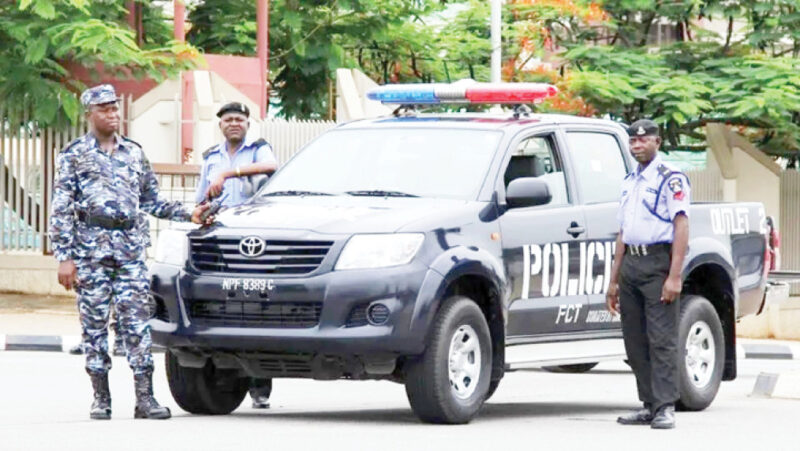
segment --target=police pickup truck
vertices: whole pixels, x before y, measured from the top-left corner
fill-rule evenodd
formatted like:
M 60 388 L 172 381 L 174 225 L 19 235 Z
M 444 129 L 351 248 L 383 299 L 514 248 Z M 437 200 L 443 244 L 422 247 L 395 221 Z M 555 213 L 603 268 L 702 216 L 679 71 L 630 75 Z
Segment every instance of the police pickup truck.
M 609 120 L 532 113 L 519 106 L 514 112 L 421 114 L 410 108 L 399 108 L 392 116 L 347 123 L 327 132 L 302 149 L 246 204 L 220 212 L 214 225 L 190 231 L 168 230 L 160 236 L 151 275 L 155 314 L 151 324 L 154 343 L 167 347 L 166 364 L 169 387 L 178 405 L 192 414 L 227 414 L 238 407 L 247 392 L 249 378 L 379 379 L 403 383 L 414 413 L 425 422 L 464 423 L 472 419 L 509 371 L 540 366 L 563 372 L 585 372 L 604 359 L 625 359 L 619 318 L 606 311 L 605 296 L 619 226 L 616 219 L 622 179 L 635 168 L 624 127 Z M 736 378 L 735 326 L 738 318 L 761 311 L 765 297 L 765 214 L 761 203 L 696 204 L 691 207 L 689 252 L 684 264 L 680 322 L 680 409 L 700 410 L 712 403 L 721 381 Z M 397 85 L 371 91 L 371 98 L 398 104 L 428 104 L 442 102 L 526 103 L 553 92 L 547 85 L 474 84 L 468 85 Z

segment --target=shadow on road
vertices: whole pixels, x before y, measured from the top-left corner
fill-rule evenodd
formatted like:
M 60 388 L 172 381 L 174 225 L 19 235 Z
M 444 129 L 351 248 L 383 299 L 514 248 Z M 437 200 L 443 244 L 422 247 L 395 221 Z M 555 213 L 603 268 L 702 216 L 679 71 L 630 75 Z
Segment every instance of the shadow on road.
M 609 405 L 603 404 L 543 402 L 519 403 L 493 403 L 489 402 L 483 407 L 474 422 L 482 422 L 512 418 L 543 418 L 559 416 L 566 416 L 570 419 L 614 422 L 619 413 L 638 407 L 634 403 Z M 282 412 L 278 409 L 263 412 L 236 412 L 235 417 L 262 418 L 266 421 L 288 420 L 292 421 L 303 420 L 342 423 L 355 422 L 359 423 L 390 424 L 404 425 L 421 424 L 410 409 L 383 409 L 349 410 L 316 412 L 312 411 L 298 412 Z

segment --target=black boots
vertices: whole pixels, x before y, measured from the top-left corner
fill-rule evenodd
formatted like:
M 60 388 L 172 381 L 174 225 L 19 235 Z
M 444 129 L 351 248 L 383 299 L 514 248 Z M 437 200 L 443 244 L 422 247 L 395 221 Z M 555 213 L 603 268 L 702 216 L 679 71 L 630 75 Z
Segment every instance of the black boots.
M 140 374 L 134 374 L 135 383 L 136 403 L 134 414 L 134 418 L 157 419 L 167 419 L 171 417 L 171 413 L 168 407 L 160 406 L 153 396 L 152 383 L 152 371 Z
M 94 400 L 91 407 L 90 414 L 90 419 L 100 419 L 107 420 L 111 418 L 111 402 L 108 378 L 108 374 L 90 374 L 90 376 L 94 392 Z
M 675 415 L 674 406 L 671 404 L 667 404 L 660 407 L 656 412 L 651 424 L 651 429 L 671 429 L 675 427 Z
M 631 412 L 625 415 L 621 416 L 617 418 L 617 422 L 624 425 L 649 425 L 653 419 L 653 415 L 649 407 L 645 406 L 644 408 Z

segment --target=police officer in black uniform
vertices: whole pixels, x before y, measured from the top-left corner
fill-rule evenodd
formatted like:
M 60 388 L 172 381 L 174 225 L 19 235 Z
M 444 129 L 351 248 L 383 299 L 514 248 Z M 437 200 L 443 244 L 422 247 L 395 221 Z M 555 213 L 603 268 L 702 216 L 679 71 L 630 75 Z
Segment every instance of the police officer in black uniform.
M 661 144 L 657 124 L 643 118 L 629 126 L 630 152 L 639 164 L 635 171 L 627 175 L 623 183 L 618 219 L 620 227 L 607 297 L 607 308 L 613 313 L 620 313 L 627 357 L 636 377 L 639 398 L 644 404 L 644 408 L 618 418 L 618 423 L 649 425 L 655 429 L 670 429 L 675 427 L 674 403 L 679 399 L 678 378 L 678 326 L 680 309 L 681 271 L 688 244 L 689 228 L 688 222 L 690 189 L 687 177 L 678 169 L 662 161 L 658 151 Z

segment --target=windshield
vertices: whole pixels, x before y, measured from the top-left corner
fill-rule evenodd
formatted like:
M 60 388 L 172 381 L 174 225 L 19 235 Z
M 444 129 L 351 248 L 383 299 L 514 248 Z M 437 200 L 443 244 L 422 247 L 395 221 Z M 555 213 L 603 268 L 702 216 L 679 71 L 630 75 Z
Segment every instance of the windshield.
M 474 199 L 482 183 L 501 136 L 501 132 L 480 130 L 426 129 L 354 129 L 330 131 L 315 140 L 269 180 L 268 184 L 259 192 L 260 196 L 301 195 L 335 195 L 451 198 L 469 200 Z

